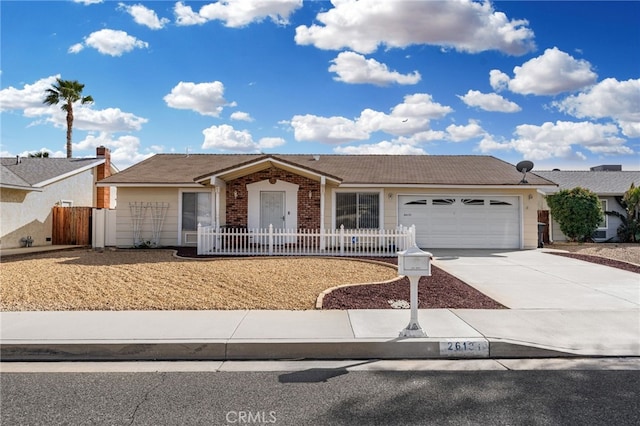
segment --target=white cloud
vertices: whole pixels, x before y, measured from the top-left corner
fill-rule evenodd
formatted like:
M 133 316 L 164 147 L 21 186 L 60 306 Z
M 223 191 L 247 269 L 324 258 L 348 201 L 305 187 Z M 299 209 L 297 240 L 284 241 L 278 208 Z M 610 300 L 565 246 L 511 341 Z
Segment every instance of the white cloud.
M 78 107 L 75 111 L 74 128 L 85 130 L 90 130 L 110 132 L 125 131 L 137 131 L 141 129 L 143 124 L 147 123 L 148 119 L 140 117 L 128 112 L 124 112 L 118 108 L 109 108 L 98 110 L 82 105 L 78 105 Z M 66 119 L 58 123 L 61 126 L 66 126 Z M 63 118 L 64 114 L 61 114 L 58 119 Z
M 233 120 L 244 121 L 249 122 L 253 122 L 254 120 L 250 115 L 250 114 L 246 112 L 236 111 L 231 114 L 230 117 Z
M 78 53 L 85 47 L 92 47 L 102 54 L 113 56 L 120 56 L 124 53 L 129 52 L 136 48 L 148 48 L 149 44 L 134 37 L 129 35 L 124 31 L 108 29 L 103 29 L 92 33 L 85 39 L 83 44 L 79 43 L 75 44 L 69 48 L 68 53 Z
M 203 130 L 204 140 L 202 147 L 204 149 L 216 149 L 225 151 L 240 152 L 259 152 L 264 149 L 274 148 L 284 144 L 285 140 L 281 138 L 262 138 L 256 143 L 248 130 L 237 130 L 229 125 L 224 124 L 219 126 L 212 126 Z
M 48 122 L 59 128 L 66 128 L 66 113 L 55 105 L 50 106 L 42 104 L 45 96 L 45 91 L 55 84 L 60 75 L 54 75 L 39 80 L 32 84 L 25 84 L 22 89 L 9 87 L 0 91 L 0 103 L 3 111 L 12 110 L 22 110 L 25 117 L 45 117 L 43 121 Z M 89 105 L 82 105 L 78 103 L 74 105 L 74 129 L 85 130 L 106 131 L 110 132 L 139 130 L 148 120 L 130 113 L 122 111 L 118 108 L 109 108 L 98 110 Z
M 294 136 L 297 141 L 318 141 L 326 143 L 343 143 L 358 140 L 363 140 L 369 138 L 369 133 L 360 129 L 355 121 L 342 117 L 322 117 L 308 114 L 306 115 L 297 115 L 292 118 L 291 124 L 294 129 Z
M 448 139 L 454 142 L 459 142 L 475 138 L 486 134 L 485 130 L 479 125 L 477 121 L 470 120 L 467 125 L 449 125 L 446 129 L 448 135 Z
M 624 134 L 629 137 L 640 137 L 640 79 L 623 81 L 619 81 L 614 78 L 607 78 L 584 92 L 580 94 L 569 96 L 565 100 L 553 103 L 559 110 L 578 118 L 591 118 L 598 119 L 610 117 L 617 121 Z
M 516 104 L 495 93 L 486 94 L 475 90 L 469 90 L 464 96 L 458 96 L 466 105 L 479 108 L 486 111 L 511 113 L 520 111 L 522 109 Z
M 427 130 L 431 119 L 440 119 L 453 111 L 450 107 L 434 102 L 430 94 L 419 93 L 405 96 L 403 102 L 393 107 L 390 114 L 370 109 L 363 110 L 358 118 L 353 120 L 342 117 L 321 117 L 309 114 L 294 116 L 290 124 L 293 128 L 295 139 L 299 141 L 317 141 L 325 143 L 337 144 L 350 142 L 356 140 L 367 140 L 373 132 L 381 131 L 393 135 L 409 135 Z
M 261 149 L 269 149 L 276 148 L 276 147 L 284 145 L 286 142 L 286 140 L 282 138 L 276 137 L 264 137 L 266 138 L 261 138 L 258 143 L 258 147 Z
M 557 121 L 556 123 L 546 122 L 539 126 L 527 124 L 517 126 L 515 134 L 516 138 L 506 142 L 498 142 L 490 137 L 485 138 L 479 145 L 480 152 L 488 152 L 498 150 L 514 150 L 523 154 L 524 158 L 532 160 L 543 160 L 551 158 L 565 158 L 584 157 L 580 150 L 585 149 L 595 154 L 608 155 L 627 155 L 635 153 L 632 149 L 624 145 L 626 140 L 618 136 L 618 127 L 612 124 L 598 124 L 590 122 L 573 122 Z
M 119 3 L 117 8 L 125 11 L 132 16 L 135 22 L 154 30 L 161 29 L 170 22 L 168 18 L 158 18 L 156 12 L 140 4 L 130 6 L 123 3 Z
M 193 11 L 191 7 L 186 5 L 182 2 L 177 2 L 174 7 L 174 13 L 176 17 L 176 21 L 177 25 L 184 26 L 199 25 L 203 24 L 208 21 L 197 13 Z
M 365 144 L 354 146 L 335 147 L 334 152 L 339 154 L 358 155 L 379 155 L 383 154 L 388 155 L 423 155 L 427 154 L 422 148 L 416 147 L 409 144 L 401 144 L 388 141 L 383 141 L 375 144 Z
M 190 6 L 186 6 L 183 2 L 177 2 L 174 8 L 174 12 L 176 16 L 176 21 L 178 25 L 198 25 L 213 20 L 219 20 L 224 22 L 225 26 L 235 28 L 245 26 L 254 22 L 260 22 L 266 18 L 269 18 L 277 24 L 282 25 L 288 24 L 288 19 L 293 12 L 302 6 L 302 0 L 228 0 L 207 4 L 201 7 L 199 12 L 194 12 Z
M 457 51 L 476 52 L 488 50 L 498 50 L 507 54 L 520 55 L 534 49 L 533 31 L 527 27 L 528 22 L 524 20 L 509 20 L 504 13 L 494 11 L 489 1 L 481 3 L 469 0 L 440 1 L 334 0 L 332 9 L 318 14 L 315 19 L 321 23 L 308 26 L 303 25 L 296 28 L 295 41 L 301 45 L 313 45 L 317 48 L 335 50 L 346 48 L 365 54 L 372 53 L 380 46 L 403 48 L 414 44 L 428 44 L 455 48 Z
M 80 3 L 86 5 L 98 4 L 103 2 L 105 0 L 72 0 L 76 3 Z
M 25 84 L 21 89 L 10 86 L 4 89 L 0 90 L 0 111 L 21 110 L 28 110 L 26 109 L 39 110 L 42 114 L 49 109 L 43 103 L 45 96 L 45 91 L 56 83 L 57 78 L 61 78 L 60 74 L 46 77 L 39 80 L 32 84 Z M 40 114 L 34 114 L 33 116 Z
M 493 89 L 497 91 L 501 91 L 507 89 L 509 84 L 510 78 L 507 74 L 495 69 L 490 71 L 490 84 Z
M 224 106 L 228 105 L 227 101 L 223 98 L 224 92 L 224 85 L 218 81 L 204 83 L 180 82 L 172 89 L 170 93 L 163 98 L 169 107 L 180 109 L 187 109 L 192 110 L 207 116 L 218 117 Z
M 140 152 L 140 142 L 139 138 L 129 135 L 125 135 L 114 139 L 112 135 L 108 132 L 102 132 L 97 135 L 91 134 L 81 141 L 73 144 L 75 157 L 78 151 L 85 151 L 90 150 L 95 156 L 95 148 L 99 146 L 104 146 L 110 149 L 111 153 L 111 161 L 120 171 L 151 156 L 158 152 L 162 152 L 162 147 L 153 146 L 145 150 L 146 152 Z
M 69 47 L 68 52 L 69 53 L 76 54 L 83 50 L 84 49 L 84 45 L 81 43 L 77 43 Z
M 386 65 L 373 59 L 367 59 L 363 56 L 353 52 L 341 52 L 333 61 L 328 71 L 338 73 L 334 80 L 354 84 L 372 84 L 380 86 L 384 86 L 394 83 L 404 85 L 415 84 L 420 81 L 421 75 L 416 71 L 409 74 L 402 74 L 396 71 L 390 71 Z
M 490 75 L 490 81 L 494 90 L 500 90 L 507 86 L 510 91 L 521 94 L 550 95 L 579 90 L 596 82 L 597 74 L 592 71 L 590 62 L 583 60 L 577 60 L 568 54 L 555 47 L 544 51 L 543 55 L 532 59 L 514 68 L 514 79 L 509 79 L 505 74 L 498 70 L 491 70 Z

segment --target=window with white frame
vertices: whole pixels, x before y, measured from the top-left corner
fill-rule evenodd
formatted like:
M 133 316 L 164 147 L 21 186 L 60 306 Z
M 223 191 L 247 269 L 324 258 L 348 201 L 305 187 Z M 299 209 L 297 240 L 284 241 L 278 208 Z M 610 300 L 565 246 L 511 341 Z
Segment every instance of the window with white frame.
M 212 225 L 212 194 L 209 192 L 182 192 L 182 231 L 196 231 L 199 223 L 203 226 L 208 226 Z
M 335 210 L 336 226 L 339 227 L 343 224 L 346 229 L 376 229 L 380 227 L 380 194 L 377 192 L 338 192 L 336 195 L 336 203 Z
M 603 214 L 603 220 L 598 224 L 598 228 L 601 229 L 607 229 L 608 227 L 608 215 L 604 214 L 607 210 L 607 200 L 600 199 L 601 207 Z

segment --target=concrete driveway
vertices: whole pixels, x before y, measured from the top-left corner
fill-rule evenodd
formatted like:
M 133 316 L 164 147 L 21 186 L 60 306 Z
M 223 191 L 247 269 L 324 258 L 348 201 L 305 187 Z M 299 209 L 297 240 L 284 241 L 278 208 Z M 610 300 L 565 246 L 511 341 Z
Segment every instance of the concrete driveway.
M 552 254 L 545 250 L 520 250 L 516 251 L 496 250 L 456 250 L 434 249 L 431 253 L 435 256 L 432 264 L 453 275 L 511 309 L 609 310 L 614 309 L 640 309 L 640 275 L 627 271 Z

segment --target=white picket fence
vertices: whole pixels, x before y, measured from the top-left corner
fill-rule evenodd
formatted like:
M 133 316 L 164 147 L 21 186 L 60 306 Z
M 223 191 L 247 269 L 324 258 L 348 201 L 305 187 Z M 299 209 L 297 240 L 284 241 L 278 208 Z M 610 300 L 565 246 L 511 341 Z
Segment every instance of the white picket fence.
M 197 255 L 226 255 L 241 256 L 250 255 L 273 256 L 354 256 L 393 257 L 400 251 L 415 245 L 415 227 L 399 227 L 393 230 L 371 230 L 367 229 L 359 230 L 346 229 L 342 226 L 336 230 L 298 230 L 276 229 L 272 226 L 262 229 L 226 228 L 199 225 L 197 236 Z

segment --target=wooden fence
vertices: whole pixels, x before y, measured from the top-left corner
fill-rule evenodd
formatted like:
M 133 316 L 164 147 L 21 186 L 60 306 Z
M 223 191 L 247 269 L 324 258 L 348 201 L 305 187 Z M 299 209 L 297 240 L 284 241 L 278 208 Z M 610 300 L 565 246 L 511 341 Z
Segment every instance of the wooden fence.
M 397 251 L 404 250 L 415 244 L 415 227 L 399 227 L 393 230 L 377 229 L 349 230 L 342 227 L 336 230 L 297 230 L 277 229 L 272 226 L 262 229 L 230 228 L 220 228 L 213 226 L 198 226 L 198 242 L 197 251 L 198 255 L 236 255 L 295 256 L 363 256 L 392 257 L 397 255 Z
M 54 206 L 52 210 L 52 245 L 91 245 L 92 216 L 92 207 L 66 207 Z

